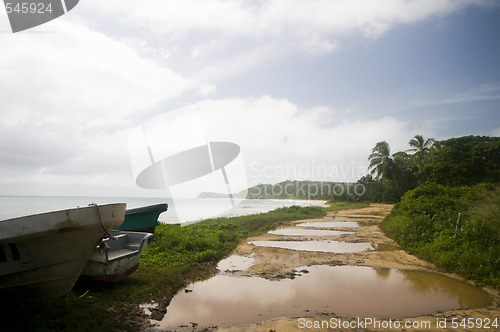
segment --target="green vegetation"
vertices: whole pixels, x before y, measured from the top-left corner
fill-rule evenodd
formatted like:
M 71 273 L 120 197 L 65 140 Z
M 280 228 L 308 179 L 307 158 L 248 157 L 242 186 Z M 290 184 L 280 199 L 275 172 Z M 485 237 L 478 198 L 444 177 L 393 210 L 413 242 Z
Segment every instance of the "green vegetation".
M 470 136 L 454 138 L 443 141 L 436 142 L 436 149 L 431 153 L 432 160 L 424 166 L 418 174 L 421 183 L 430 182 L 449 186 L 474 185 L 481 183 L 500 183 L 500 137 Z
M 495 187 L 491 185 L 481 184 L 470 187 L 466 186 L 452 187 L 443 186 L 438 184 L 426 184 L 406 193 L 403 197 L 401 203 L 397 204 L 381 225 L 388 236 L 397 241 L 403 248 L 419 257 L 430 261 L 446 269 L 460 274 L 468 278 L 488 283 L 500 288 L 500 186 Z
M 409 190 L 416 188 L 419 180 L 418 174 L 422 167 L 433 160 L 433 154 L 435 150 L 434 139 L 430 138 L 426 139 L 421 135 L 417 135 L 409 141 L 410 148 L 406 151 L 392 154 L 389 144 L 385 141 L 377 142 L 368 158 L 370 162 L 369 167 L 371 173 L 362 177 L 355 183 L 350 183 L 334 184 L 330 202 L 377 202 L 394 203 L 399 202 L 403 194 Z
M 336 183 L 321 181 L 291 181 L 290 180 L 274 184 L 261 184 L 251 187 L 246 190 L 233 194 L 233 197 L 237 198 L 258 199 L 285 199 L 308 200 L 329 200 L 332 194 L 332 187 Z M 228 198 L 228 194 L 224 194 L 207 192 L 203 192 L 199 194 L 198 198 Z
M 436 183 L 447 186 L 476 185 L 482 183 L 500 183 L 500 137 L 469 136 L 439 141 L 430 138 L 426 139 L 421 135 L 415 135 L 408 143 L 410 147 L 407 151 L 400 151 L 392 154 L 389 144 L 385 141 L 377 142 L 369 157 L 371 173 L 362 177 L 355 183 L 341 183 L 333 184 L 331 202 L 358 202 L 363 201 L 376 202 L 397 203 L 406 192 L 426 183 Z
M 231 252 L 244 238 L 260 234 L 291 221 L 312 218 L 319 218 L 325 215 L 325 209 L 320 207 L 301 207 L 293 206 L 261 214 L 229 218 L 210 219 L 186 227 L 162 224 L 158 225 L 155 231 L 155 239 L 143 254 L 140 268 L 125 280 L 112 285 L 78 284 L 67 296 L 47 301 L 37 301 L 30 303 L 2 303 L 0 310 L 0 317 L 2 321 L 2 329 L 8 331 L 89 331 L 102 330 L 111 331 L 138 330 L 137 322 L 140 318 L 139 304 L 155 300 L 165 307 L 176 292 L 191 282 L 208 278 L 215 273 L 216 263 Z
M 388 202 L 392 202 L 392 199 L 385 199 L 382 196 L 385 188 L 381 181 L 374 180 L 371 174 L 363 177 L 356 183 L 338 183 L 333 186 L 332 195 L 329 201 L 331 203 L 350 202 L 354 203 L 359 202 L 377 202 L 381 201 Z
M 418 185 L 418 178 L 417 174 L 424 164 L 432 160 L 432 154 L 435 150 L 434 139 L 430 138 L 426 139 L 421 135 L 417 135 L 407 143 L 411 148 L 406 151 L 397 152 L 391 155 L 389 145 L 386 141 L 378 142 L 372 150 L 372 152 L 368 158 L 370 162 L 369 168 L 372 169 L 371 174 L 361 179 L 357 182 L 367 187 L 367 196 L 365 199 L 373 200 L 375 197 L 378 201 L 391 202 L 398 202 L 406 191 L 413 189 Z
M 273 185 L 269 184 L 259 184 L 248 189 L 247 198 L 250 199 L 288 199 L 311 200 L 328 200 L 332 194 L 332 187 L 336 183 L 320 181 L 285 181 Z
M 138 330 L 137 322 L 141 314 L 138 304 L 154 300 L 166 306 L 174 294 L 191 282 L 208 278 L 215 273 L 216 263 L 231 252 L 243 239 L 260 234 L 294 220 L 322 217 L 327 211 L 368 206 L 368 202 L 399 202 L 383 222 L 382 226 L 388 236 L 394 239 L 406 250 L 441 267 L 469 278 L 500 287 L 500 138 L 472 136 L 436 141 L 417 135 L 409 142 L 410 150 L 391 154 L 388 142 L 378 142 L 369 157 L 372 174 L 364 176 L 355 183 L 343 183 L 300 181 L 288 181 L 273 185 L 262 184 L 249 189 L 247 198 L 264 198 L 329 199 L 333 203 L 329 208 L 311 207 L 303 208 L 297 207 L 283 208 L 263 214 L 231 218 L 210 219 L 190 226 L 159 225 L 155 232 L 155 240 L 143 254 L 140 269 L 123 281 L 114 285 L 99 286 L 80 283 L 66 296 L 57 299 L 29 303 L 1 304 L 2 329 L 9 330 L 49 331 L 60 330 L 83 331 L 104 330 L 113 331 Z
M 377 175 L 375 179 L 366 177 L 360 180 L 376 189 L 381 197 L 390 198 L 396 187 L 398 194 L 391 197 L 396 201 L 401 200 L 386 218 L 382 225 L 387 235 L 393 238 L 405 249 L 450 271 L 458 273 L 466 277 L 500 287 L 500 137 L 491 137 L 469 136 L 434 142 L 432 139 L 425 140 L 418 134 L 410 143 L 415 154 L 411 156 L 403 152 L 390 156 L 387 143 L 378 143 L 370 156 L 371 166 Z
M 434 145 L 435 141 L 433 138 L 424 139 L 423 135 L 415 135 L 414 138 L 409 141 L 410 148 L 405 152 L 413 152 L 416 163 L 417 168 L 420 169 L 423 165 L 425 163 L 429 160 L 430 152 L 435 150 L 436 146 Z
M 286 208 L 282 208 L 266 213 L 229 218 L 210 219 L 185 227 L 174 225 L 159 225 L 155 231 L 155 240 L 147 249 L 143 255 L 142 264 L 148 267 L 154 267 L 175 266 L 185 264 L 189 265 L 207 262 L 217 262 L 236 248 L 239 242 L 245 238 L 264 233 L 283 224 L 288 221 L 321 217 L 326 214 L 322 207 L 303 207 L 293 206 Z
M 397 154 L 391 155 L 389 145 L 386 141 L 382 141 L 377 143 L 369 157 L 370 163 L 369 168 L 373 169 L 372 170 L 371 174 L 376 175 L 375 180 L 382 180 L 382 182 L 392 182 L 395 186 L 399 195 L 401 192 L 399 182 L 399 177 L 400 169 L 397 164 L 396 161 Z

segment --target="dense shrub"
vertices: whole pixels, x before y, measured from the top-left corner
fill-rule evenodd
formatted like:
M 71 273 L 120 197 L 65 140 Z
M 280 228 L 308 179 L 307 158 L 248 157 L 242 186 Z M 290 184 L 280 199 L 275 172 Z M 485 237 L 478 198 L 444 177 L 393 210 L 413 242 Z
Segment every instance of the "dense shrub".
M 449 186 L 474 185 L 481 183 L 500 183 L 500 137 L 474 136 L 465 136 L 436 142 L 436 148 L 433 152 L 431 158 L 431 162 L 425 165 L 418 174 L 421 182 L 431 182 Z
M 431 261 L 442 267 L 461 274 L 469 278 L 500 286 L 500 187 L 486 184 L 477 185 L 472 187 L 448 187 L 435 184 L 426 184 L 406 193 L 383 222 L 382 226 L 388 236 L 394 239 L 405 249 L 424 259 Z M 457 230 L 457 220 L 460 212 L 461 216 L 460 226 Z

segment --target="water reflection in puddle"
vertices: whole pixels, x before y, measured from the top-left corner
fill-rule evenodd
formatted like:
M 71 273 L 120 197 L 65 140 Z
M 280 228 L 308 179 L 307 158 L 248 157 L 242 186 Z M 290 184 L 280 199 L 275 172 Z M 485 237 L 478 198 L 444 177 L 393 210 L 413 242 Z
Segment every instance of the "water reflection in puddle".
M 245 270 L 252 266 L 255 262 L 255 260 L 252 256 L 250 257 L 238 255 L 232 255 L 227 258 L 220 261 L 217 266 L 217 269 L 221 271 L 238 271 Z
M 350 253 L 374 250 L 370 243 L 354 243 L 338 241 L 328 241 L 323 241 L 252 241 L 247 243 L 256 246 L 270 247 L 286 249 L 304 251 L 320 252 L 339 253 Z
M 139 308 L 142 309 L 147 316 L 151 316 L 152 313 L 150 309 L 154 309 L 158 308 L 159 304 L 153 301 L 149 303 L 141 304 L 140 303 Z
M 253 323 L 284 316 L 303 316 L 320 313 L 333 313 L 345 316 L 378 317 L 392 318 L 428 314 L 460 308 L 470 308 L 486 306 L 490 303 L 490 298 L 484 291 L 467 283 L 434 273 L 352 266 L 313 266 L 305 268 L 310 272 L 297 278 L 274 281 L 254 277 L 250 278 L 218 275 L 206 281 L 196 283 L 188 286 L 193 291 L 189 293 L 181 292 L 173 298 L 163 319 L 160 323 L 160 329 L 175 329 L 182 325 L 192 326 L 190 322 L 196 322 L 199 327 L 208 326 L 227 326 Z
M 291 228 L 283 228 L 277 230 L 267 232 L 274 235 L 297 236 L 335 236 L 349 234 L 356 234 L 353 232 L 348 232 L 328 230 L 303 229 Z
M 307 222 L 298 224 L 295 226 L 307 227 L 322 228 L 343 227 L 350 228 L 355 227 L 359 227 L 359 225 L 357 222 L 347 221 L 345 222 Z

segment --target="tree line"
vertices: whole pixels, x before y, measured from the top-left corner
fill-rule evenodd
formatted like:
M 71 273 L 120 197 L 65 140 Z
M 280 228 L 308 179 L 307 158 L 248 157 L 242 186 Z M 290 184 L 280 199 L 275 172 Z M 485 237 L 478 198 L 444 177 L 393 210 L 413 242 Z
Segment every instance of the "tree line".
M 439 141 L 416 134 L 408 143 L 410 147 L 405 151 L 401 151 L 391 154 L 390 145 L 385 141 L 377 142 L 368 158 L 370 173 L 356 182 L 366 187 L 363 195 L 355 195 L 340 197 L 331 197 L 335 201 L 358 201 L 387 202 L 391 203 L 399 202 L 404 194 L 420 185 L 427 183 L 434 183 L 446 186 L 470 186 L 482 183 L 500 183 L 500 137 L 468 136 Z

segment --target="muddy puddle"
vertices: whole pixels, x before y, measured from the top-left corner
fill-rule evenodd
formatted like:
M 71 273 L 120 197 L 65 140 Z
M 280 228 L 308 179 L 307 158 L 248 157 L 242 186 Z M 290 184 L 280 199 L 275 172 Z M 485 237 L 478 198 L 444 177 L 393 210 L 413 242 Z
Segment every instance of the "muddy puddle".
M 338 228 L 340 227 L 353 228 L 361 226 L 356 222 L 350 221 L 341 222 L 337 221 L 332 221 L 330 222 L 308 222 L 297 224 L 296 226 L 304 227 L 317 228 L 333 228 L 337 227 Z
M 293 236 L 334 236 L 350 234 L 356 234 L 353 232 L 337 231 L 333 230 L 309 229 L 289 228 L 283 228 L 277 230 L 267 232 L 274 235 Z
M 331 241 L 323 240 L 313 241 L 315 240 L 307 241 L 276 240 L 278 241 L 252 241 L 247 243 L 256 246 L 278 248 L 291 250 L 334 253 L 351 253 L 368 251 L 375 250 L 370 243 L 363 242 L 361 243 L 355 243 L 339 241 Z
M 217 269 L 222 272 L 227 271 L 241 271 L 245 270 L 254 265 L 255 261 L 254 256 L 247 257 L 249 256 L 236 255 L 232 255 L 227 258 L 220 261 L 217 266 Z
M 299 267 L 300 275 L 294 279 L 286 279 L 274 281 L 256 277 L 237 277 L 226 275 L 218 275 L 205 281 L 192 284 L 187 287 L 193 292 L 180 292 L 172 300 L 162 321 L 156 322 L 161 330 L 173 330 L 195 326 L 199 328 L 217 326 L 221 327 L 248 324 L 285 316 L 304 317 L 323 313 L 332 315 L 391 318 L 429 314 L 453 309 L 482 307 L 488 305 L 491 301 L 488 295 L 482 290 L 465 282 L 438 274 L 426 272 L 355 266 L 322 266 Z

